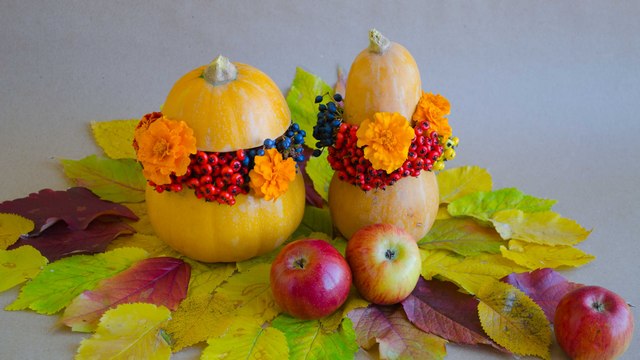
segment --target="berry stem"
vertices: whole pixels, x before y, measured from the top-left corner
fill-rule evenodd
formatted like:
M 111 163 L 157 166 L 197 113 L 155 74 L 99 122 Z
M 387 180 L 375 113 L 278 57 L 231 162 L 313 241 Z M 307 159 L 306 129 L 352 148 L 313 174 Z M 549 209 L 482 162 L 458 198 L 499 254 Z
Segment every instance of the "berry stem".
M 235 65 L 226 57 L 220 55 L 210 63 L 204 71 L 203 77 L 206 81 L 215 86 L 225 84 L 236 79 L 237 77 L 237 69 Z
M 372 28 L 369 32 L 369 51 L 378 54 L 382 54 L 390 47 L 391 43 L 388 39 L 377 30 Z

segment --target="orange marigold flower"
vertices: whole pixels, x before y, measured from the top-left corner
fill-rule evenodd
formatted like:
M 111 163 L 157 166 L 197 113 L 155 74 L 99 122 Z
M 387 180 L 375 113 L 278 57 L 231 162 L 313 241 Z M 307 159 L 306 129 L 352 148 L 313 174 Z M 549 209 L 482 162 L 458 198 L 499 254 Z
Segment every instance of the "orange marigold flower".
M 170 175 L 173 174 L 180 176 L 185 174 L 190 163 L 190 154 L 196 153 L 196 141 L 193 132 L 184 121 L 176 121 L 168 119 L 163 116 L 135 129 L 134 141 L 138 146 L 137 157 L 143 166 L 143 173 L 146 178 L 158 185 L 168 184 L 171 183 Z
M 135 129 L 135 132 L 141 131 L 145 131 L 149 126 L 152 123 L 163 116 L 161 112 L 153 112 L 145 115 L 144 115 L 138 123 Z M 138 144 L 134 136 L 133 144 L 132 144 L 135 151 L 137 152 L 139 148 Z
M 431 129 L 435 131 L 446 140 L 452 135 L 452 130 L 448 122 L 447 116 L 450 112 L 450 104 L 448 100 L 439 94 L 436 94 L 423 92 L 412 118 L 415 121 L 427 120 Z
M 367 119 L 362 122 L 356 133 L 357 139 L 357 146 L 364 147 L 364 157 L 372 163 L 373 168 L 391 173 L 402 166 L 407 157 L 409 147 L 415 135 L 414 131 L 409 124 L 405 117 L 398 113 L 379 112 L 374 114 L 373 120 Z
M 255 165 L 249 174 L 251 187 L 259 197 L 263 197 L 267 200 L 276 199 L 287 191 L 290 183 L 295 179 L 296 173 L 296 168 L 294 160 L 290 157 L 285 160 L 282 156 L 274 147 L 265 151 L 264 155 L 255 157 L 254 160 Z

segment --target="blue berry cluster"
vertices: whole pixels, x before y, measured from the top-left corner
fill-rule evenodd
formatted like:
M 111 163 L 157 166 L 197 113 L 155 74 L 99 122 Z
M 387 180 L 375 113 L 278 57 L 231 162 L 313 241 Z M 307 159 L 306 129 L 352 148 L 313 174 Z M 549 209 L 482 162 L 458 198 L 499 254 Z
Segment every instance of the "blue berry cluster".
M 340 94 L 335 94 L 333 100 L 323 104 L 324 96 L 318 95 L 315 99 L 315 103 L 319 104 L 318 108 L 317 123 L 313 128 L 313 136 L 317 141 L 315 145 L 316 149 L 313 151 L 312 155 L 316 157 L 320 156 L 323 148 L 333 145 L 335 141 L 335 134 L 342 123 L 342 117 L 343 109 L 335 104 L 341 102 L 343 99 Z
M 247 150 L 247 156 L 243 161 L 243 165 L 249 168 L 253 168 L 255 156 L 260 156 L 264 155 L 266 149 L 276 148 L 282 155 L 284 159 L 291 157 L 297 162 L 301 162 L 305 160 L 303 149 L 306 133 L 297 123 L 292 123 L 284 134 L 274 140 L 268 138 L 264 140 L 263 146 Z

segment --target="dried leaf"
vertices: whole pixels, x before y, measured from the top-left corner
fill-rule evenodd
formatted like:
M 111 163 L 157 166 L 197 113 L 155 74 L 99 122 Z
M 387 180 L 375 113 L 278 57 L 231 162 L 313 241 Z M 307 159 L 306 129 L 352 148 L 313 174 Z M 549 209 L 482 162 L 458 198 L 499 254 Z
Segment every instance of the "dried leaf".
M 342 68 L 343 67 L 338 66 L 337 71 L 337 80 L 335 85 L 334 86 L 334 93 L 339 94 L 340 94 L 344 97 L 346 94 L 346 76 Z
M 37 250 L 30 246 L 24 246 L 14 250 L 0 250 L 0 292 L 4 291 L 33 278 L 39 274 L 48 261 Z
M 76 187 L 63 191 L 57 191 L 46 189 L 31 194 L 27 197 L 0 203 L 0 213 L 15 213 L 33 221 L 35 229 L 28 236 L 35 236 L 59 221 L 63 221 L 73 230 L 83 230 L 96 218 L 104 216 L 114 216 L 137 220 L 137 216 L 125 206 L 102 200 L 85 188 Z
M 99 157 L 92 155 L 79 160 L 60 159 L 65 174 L 75 186 L 79 186 L 88 188 L 102 199 L 119 203 L 126 202 L 134 203 L 145 201 L 145 190 L 147 183 L 143 175 L 141 166 L 136 160 L 130 159 L 121 159 L 117 160 Z
M 147 253 L 143 249 L 133 248 L 123 248 L 96 255 L 79 255 L 68 257 L 46 265 L 44 269 L 30 282 L 23 286 L 17 299 L 7 306 L 6 310 L 22 310 L 28 308 L 42 314 L 54 314 L 66 306 L 78 295 L 84 291 L 94 289 L 102 279 L 108 278 L 126 269 L 134 263 L 147 257 Z
M 449 203 L 466 195 L 480 191 L 487 192 L 492 190 L 492 179 L 487 170 L 477 166 L 463 166 L 444 170 L 438 173 L 437 178 L 441 203 Z
M 419 246 L 425 249 L 443 249 L 452 251 L 464 256 L 471 256 L 483 253 L 500 253 L 500 247 L 504 242 L 493 228 L 484 226 L 473 220 L 468 218 L 451 218 L 444 220 L 436 220 L 432 227 L 425 237 L 418 242 Z
M 576 267 L 589 263 L 596 258 L 592 255 L 588 254 L 577 248 L 569 246 L 552 246 L 535 244 L 514 240 L 508 242 L 508 248 L 504 246 L 501 247 L 502 256 L 530 270 L 545 268 Z
M 19 215 L 14 214 L 0 213 L 0 250 L 6 249 L 17 241 L 21 235 L 31 232 L 34 228 L 34 222 Z
M 518 289 L 508 284 L 497 281 L 492 281 L 484 284 L 476 294 L 480 302 L 478 306 L 478 312 L 481 324 L 486 333 L 497 343 L 513 353 L 520 355 L 531 355 L 550 360 L 551 331 L 550 325 L 542 309 Z
M 106 311 L 124 303 L 144 302 L 166 307 L 171 310 L 176 310 L 180 302 L 186 297 L 190 274 L 190 266 L 182 260 L 169 257 L 158 257 L 142 260 L 127 269 L 112 277 L 101 281 L 95 289 L 86 291 L 79 295 L 67 306 L 60 322 L 70 327 L 74 331 L 89 332 L 94 330 L 100 318 Z
M 132 145 L 135 127 L 139 124 L 139 119 L 117 119 L 119 120 L 101 121 L 95 121 L 91 122 L 91 128 L 94 138 L 99 146 L 101 147 L 107 156 L 113 159 L 135 159 L 136 155 Z
M 555 315 L 556 308 L 561 298 L 569 292 L 584 285 L 570 282 L 557 272 L 551 269 L 541 269 L 526 273 L 513 273 L 504 278 L 503 281 L 514 286 L 523 292 L 542 308 L 549 322 L 553 322 Z
M 95 334 L 90 338 L 82 340 L 75 359 L 80 360 L 87 359 L 96 360 L 107 359 L 111 360 L 142 359 L 155 360 L 170 359 L 171 353 L 170 346 L 162 335 L 161 328 L 169 319 L 171 315 L 170 311 L 164 307 L 151 304 L 138 303 L 134 304 L 123 304 L 114 309 L 107 311 L 102 317 Z
M 426 333 L 430 333 L 459 344 L 482 344 L 489 345 L 501 350 L 488 336 L 483 330 L 477 315 L 478 300 L 471 295 L 461 293 L 453 283 L 434 280 L 428 281 L 420 278 L 416 287 L 410 296 L 401 303 L 409 320 L 417 327 Z
M 490 220 L 496 229 L 504 239 L 516 239 L 539 244 L 552 245 L 575 245 L 587 238 L 590 232 L 582 227 L 574 220 L 562 217 L 558 214 L 551 211 L 547 211 L 531 213 L 526 213 L 521 210 L 504 210 L 494 213 Z
M 351 321 L 348 317 L 342 320 L 335 329 L 327 330 L 322 324 L 320 320 L 300 320 L 284 314 L 274 319 L 272 326 L 280 331 L 285 335 L 289 350 L 289 357 L 292 359 L 352 359 L 358 348 L 355 339 L 355 335 Z
M 119 236 L 133 234 L 134 230 L 130 226 L 123 222 L 119 221 L 105 222 L 97 220 L 89 224 L 87 228 L 83 230 L 71 230 L 64 223 L 59 222 L 50 227 L 38 236 L 32 237 L 22 238 L 9 248 L 13 249 L 26 245 L 32 246 L 35 248 L 51 262 L 55 261 L 68 256 L 82 254 L 91 254 L 104 252 L 111 241 Z
M 489 221 L 495 212 L 506 210 L 515 209 L 527 212 L 549 211 L 555 203 L 555 200 L 543 199 L 524 194 L 520 190 L 513 188 L 508 188 L 499 190 L 487 192 L 478 192 L 472 193 L 451 202 L 447 208 L 449 213 L 453 216 L 470 216 L 478 219 L 482 221 Z
M 410 323 L 400 307 L 386 307 L 373 305 L 363 309 L 356 309 L 349 313 L 349 317 L 352 321 L 356 336 L 357 343 L 365 349 L 371 349 L 377 342 L 381 359 L 442 359 L 446 356 L 445 340 L 434 335 L 425 333 Z
M 208 345 L 202 353 L 201 359 L 205 360 L 226 358 L 231 359 L 285 359 L 289 358 L 289 350 L 287 345 L 287 341 L 283 333 L 277 329 L 272 327 L 263 327 L 261 322 L 255 320 L 249 317 L 237 318 L 229 328 L 226 333 L 219 337 L 209 338 L 207 341 Z

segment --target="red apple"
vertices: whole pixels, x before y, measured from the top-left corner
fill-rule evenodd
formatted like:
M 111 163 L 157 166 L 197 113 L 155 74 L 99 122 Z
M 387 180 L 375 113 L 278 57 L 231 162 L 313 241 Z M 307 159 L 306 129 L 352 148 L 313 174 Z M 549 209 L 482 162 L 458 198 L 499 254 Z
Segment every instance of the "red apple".
M 297 318 L 304 319 L 317 319 L 329 315 L 339 308 L 345 301 L 349 293 L 352 280 L 351 271 L 345 259 L 334 247 L 324 240 L 314 239 L 302 239 L 287 244 L 280 252 L 272 263 L 270 275 L 271 287 L 276 303 L 285 312 Z
M 556 339 L 561 348 L 573 359 L 595 359 L 600 360 L 613 359 L 624 353 L 632 340 L 634 325 L 633 315 L 628 305 L 622 297 L 607 289 L 597 286 L 584 286 L 568 293 L 560 301 L 556 309 L 554 324 Z
M 355 287 L 364 298 L 372 303 L 384 305 L 397 303 L 405 299 L 415 287 L 420 276 L 421 270 L 421 256 L 415 239 L 406 231 L 396 226 L 389 224 L 372 224 L 364 227 L 355 232 L 349 240 L 346 249 L 346 259 L 351 268 Z

